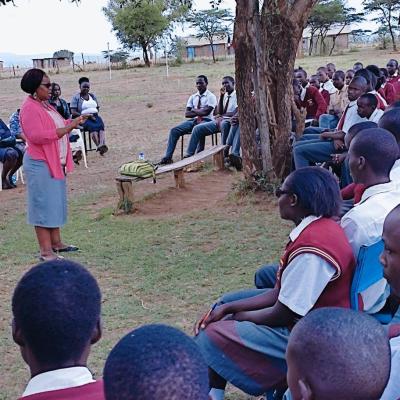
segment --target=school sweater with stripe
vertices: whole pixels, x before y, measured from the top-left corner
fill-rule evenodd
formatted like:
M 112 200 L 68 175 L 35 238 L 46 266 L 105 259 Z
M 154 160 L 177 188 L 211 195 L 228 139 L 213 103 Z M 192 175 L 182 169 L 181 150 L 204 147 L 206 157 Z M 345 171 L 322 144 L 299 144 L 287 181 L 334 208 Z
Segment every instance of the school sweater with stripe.
M 350 291 L 351 283 L 355 266 L 355 261 L 352 249 L 344 232 L 338 223 L 331 219 L 325 218 L 320 218 L 305 228 L 294 242 L 289 242 L 283 255 L 280 261 L 280 265 L 277 274 L 277 280 L 276 287 L 280 289 L 282 273 L 294 258 L 301 254 L 310 253 L 315 254 L 324 259 L 334 267 L 336 272 L 316 302 L 314 308 L 327 307 L 339 307 L 350 308 Z M 307 268 L 306 264 L 303 268 Z

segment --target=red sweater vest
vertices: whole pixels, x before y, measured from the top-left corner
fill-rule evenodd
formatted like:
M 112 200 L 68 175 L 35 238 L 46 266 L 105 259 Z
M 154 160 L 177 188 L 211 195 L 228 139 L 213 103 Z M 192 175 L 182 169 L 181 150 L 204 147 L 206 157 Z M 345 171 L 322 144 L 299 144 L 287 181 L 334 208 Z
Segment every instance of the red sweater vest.
M 22 397 L 18 400 L 85 400 L 105 400 L 103 388 L 103 381 L 99 379 L 99 381 L 76 387 L 44 392 Z
M 281 284 L 281 277 L 283 272 L 289 263 L 297 256 L 301 254 L 308 253 L 316 254 L 324 259 L 337 270 L 335 274 L 322 293 L 313 308 L 328 307 L 339 307 L 350 308 L 350 290 L 355 264 L 353 253 L 347 238 L 343 230 L 340 225 L 331 219 L 325 218 L 320 218 L 306 227 L 295 241 L 288 244 L 280 262 L 280 266 L 277 273 L 277 281 L 276 285 L 280 290 Z M 303 268 L 307 268 L 306 264 Z
M 319 119 L 319 117 L 327 112 L 327 105 L 324 99 L 319 90 L 312 86 L 307 86 L 306 92 L 304 100 L 300 103 L 301 107 L 306 108 L 307 112 L 307 118 Z

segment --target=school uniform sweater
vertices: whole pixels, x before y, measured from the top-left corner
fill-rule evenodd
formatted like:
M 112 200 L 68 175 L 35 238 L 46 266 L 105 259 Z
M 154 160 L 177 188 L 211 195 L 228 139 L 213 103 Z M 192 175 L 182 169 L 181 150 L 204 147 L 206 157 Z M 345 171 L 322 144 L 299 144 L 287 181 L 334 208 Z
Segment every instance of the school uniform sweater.
M 80 386 L 57 390 L 53 390 L 34 394 L 22 397 L 19 400 L 83 400 L 105 400 L 103 388 L 103 381 L 102 380 L 87 384 Z
M 350 290 L 352 278 L 355 266 L 355 261 L 351 247 L 341 226 L 331 219 L 325 218 L 320 218 L 312 223 L 304 229 L 295 241 L 290 241 L 287 246 L 285 252 L 282 256 L 277 274 L 277 280 L 276 287 L 280 289 L 282 274 L 290 262 L 296 257 L 301 254 L 309 253 L 314 254 L 324 259 L 337 270 L 336 272 L 316 302 L 314 308 L 327 307 L 339 307 L 350 308 Z M 308 268 L 305 264 L 304 268 Z
M 301 101 L 300 106 L 306 108 L 307 114 L 307 118 L 312 118 L 318 120 L 321 115 L 327 113 L 327 105 L 323 97 L 317 88 L 312 86 L 308 86 L 303 100 Z

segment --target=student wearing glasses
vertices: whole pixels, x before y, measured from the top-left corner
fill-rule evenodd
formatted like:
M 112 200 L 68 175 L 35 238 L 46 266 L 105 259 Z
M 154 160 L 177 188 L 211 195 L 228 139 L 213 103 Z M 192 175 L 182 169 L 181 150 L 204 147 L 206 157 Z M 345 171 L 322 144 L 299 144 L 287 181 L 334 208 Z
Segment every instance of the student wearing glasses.
M 28 223 L 34 226 L 40 249 L 40 260 L 46 261 L 58 258 L 57 252 L 77 251 L 77 247 L 64 244 L 61 238 L 60 227 L 66 223 L 67 218 L 66 173 L 72 171 L 73 165 L 71 150 L 69 144 L 69 133 L 79 125 L 85 122 L 86 118 L 82 116 L 68 122 L 48 103 L 51 93 L 51 83 L 49 77 L 41 69 L 31 69 L 26 72 L 22 78 L 21 83 L 22 90 L 29 94 L 21 107 L 20 116 L 21 127 L 25 135 L 28 146 L 23 159 L 24 172 L 27 180 L 28 214 Z
M 287 368 L 285 354 L 290 332 L 296 322 L 314 309 L 322 307 L 337 307 L 350 308 L 350 288 L 355 262 L 352 250 L 343 230 L 332 218 L 339 215 L 341 203 L 339 188 L 332 174 L 320 167 L 306 167 L 295 171 L 287 177 L 282 186 L 277 192 L 280 218 L 291 221 L 296 225 L 289 235 L 289 240 L 280 262 L 275 289 L 252 292 L 246 297 L 213 307 L 196 325 L 196 341 L 209 366 L 210 386 L 210 397 L 214 400 L 223 400 L 225 387 L 227 380 L 245 392 L 254 396 L 258 396 L 270 390 L 284 386 Z

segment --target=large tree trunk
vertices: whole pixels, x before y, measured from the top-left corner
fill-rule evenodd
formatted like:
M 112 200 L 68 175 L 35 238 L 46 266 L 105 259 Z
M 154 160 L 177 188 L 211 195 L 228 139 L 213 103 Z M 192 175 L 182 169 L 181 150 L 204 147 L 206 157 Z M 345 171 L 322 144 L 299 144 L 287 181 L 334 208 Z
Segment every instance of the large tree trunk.
M 271 182 L 281 181 L 289 172 L 291 161 L 289 138 L 291 129 L 292 79 L 297 49 L 301 38 L 302 32 L 312 7 L 316 4 L 317 0 L 298 0 L 291 2 L 284 0 L 265 0 L 260 10 L 258 0 L 236 0 L 237 4 L 236 12 L 235 31 L 236 70 L 238 89 L 239 115 L 241 130 L 242 146 L 246 178 L 251 179 L 260 172 Z M 253 82 L 256 102 L 255 114 L 261 139 L 262 161 L 258 160 L 254 140 L 254 120 L 251 108 L 251 100 L 249 92 L 250 80 Z
M 147 44 L 142 44 L 143 57 L 146 67 L 150 67 L 151 66 L 150 64 L 150 60 L 148 54 Z

